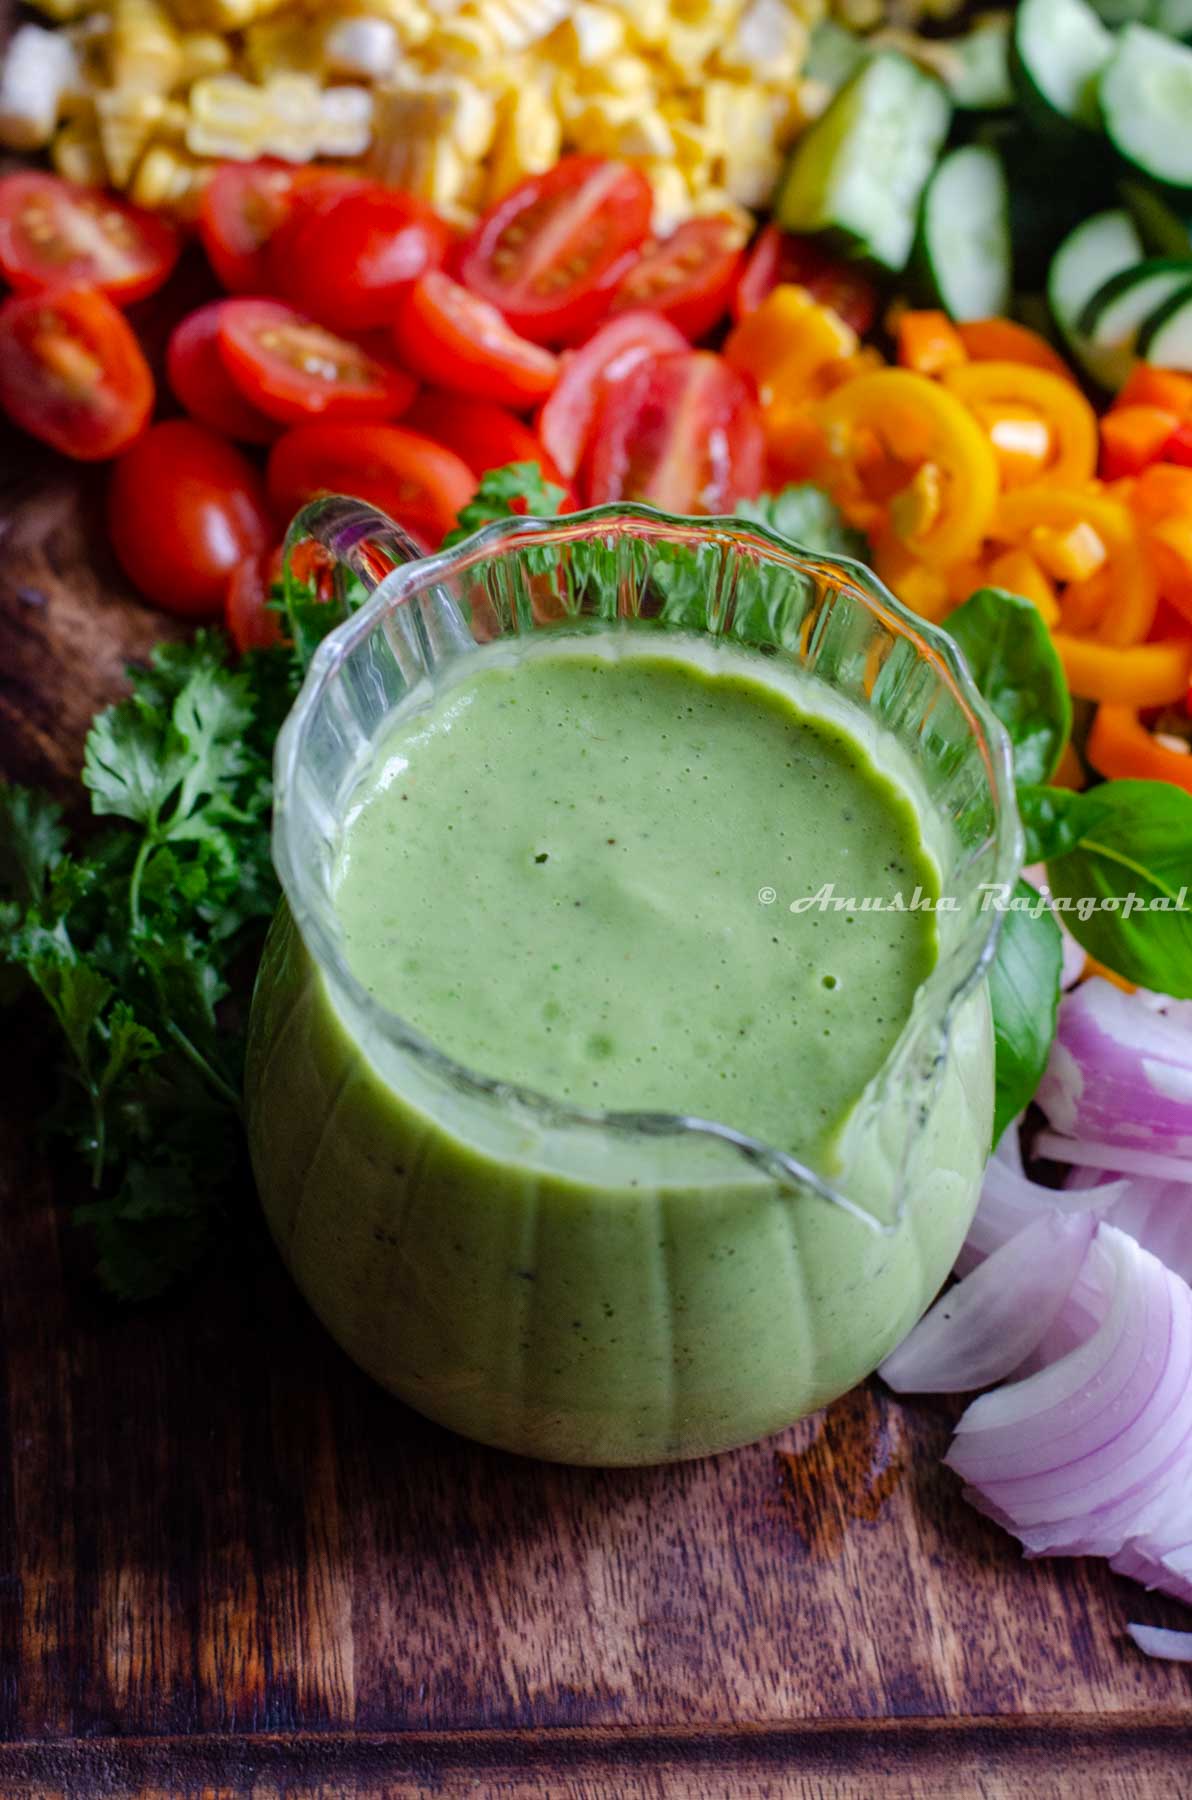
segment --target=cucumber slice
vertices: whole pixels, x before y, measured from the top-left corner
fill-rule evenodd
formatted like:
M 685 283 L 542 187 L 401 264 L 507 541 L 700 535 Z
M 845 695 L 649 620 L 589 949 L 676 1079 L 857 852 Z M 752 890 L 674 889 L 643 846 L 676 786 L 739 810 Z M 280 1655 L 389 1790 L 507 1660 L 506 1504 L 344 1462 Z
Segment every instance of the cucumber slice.
M 1012 282 L 1008 187 L 999 155 L 989 146 L 971 145 L 947 154 L 938 165 L 925 193 L 919 240 L 919 261 L 933 296 L 954 320 L 986 318 L 1005 313 L 1010 305 Z
M 1010 19 L 1006 16 L 993 18 L 988 24 L 977 26 L 962 36 L 947 41 L 948 62 L 943 74 L 953 103 L 958 109 L 968 111 L 992 111 L 1006 109 L 1013 105 L 1014 91 L 1010 74 Z
M 1058 328 L 1069 350 L 1086 372 L 1104 387 L 1116 390 L 1126 378 L 1133 359 L 1114 350 L 1094 347 L 1080 330 L 1078 322 L 1089 300 L 1111 277 L 1143 260 L 1141 241 L 1129 215 L 1122 210 L 1096 214 L 1069 234 L 1053 259 L 1048 277 L 1048 300 Z
M 951 106 L 943 86 L 900 54 L 885 51 L 870 58 L 847 83 L 817 123 L 799 139 L 776 197 L 774 212 L 779 224 L 794 232 L 834 232 L 848 245 L 892 272 L 905 268 L 913 244 L 920 199 L 951 122 Z
M 1141 23 L 1170 36 L 1185 37 L 1192 33 L 1192 0 L 1091 0 L 1102 21 L 1113 28 L 1132 23 Z
M 1141 25 L 1130 25 L 1121 32 L 1116 49 L 1101 78 L 1100 95 L 1106 130 L 1117 151 L 1128 161 L 1154 179 L 1177 189 L 1192 190 L 1192 49 Z
M 1148 321 L 1139 336 L 1138 345 L 1139 353 L 1145 361 L 1155 366 L 1192 372 L 1192 282 L 1171 297 Z
M 863 40 L 843 26 L 830 19 L 825 19 L 815 25 L 811 33 L 802 73 L 803 78 L 822 83 L 834 92 L 850 79 L 870 53 Z
M 1078 320 L 1078 328 L 1097 352 L 1115 352 L 1132 359 L 1135 354 L 1140 332 L 1152 317 L 1171 297 L 1192 285 L 1192 259 L 1156 259 L 1146 260 L 1109 278 L 1086 304 Z
M 1023 108 L 1044 128 L 1099 127 L 1097 82 L 1113 51 L 1114 39 L 1085 0 L 1021 0 L 1014 20 L 1012 68 Z
M 1153 16 L 1149 21 L 1155 29 L 1174 37 L 1183 38 L 1192 36 L 1192 0 L 1154 0 Z
M 1131 176 L 1120 180 L 1118 189 L 1123 203 L 1129 211 L 1149 256 L 1171 258 L 1192 257 L 1192 223 L 1153 187 Z

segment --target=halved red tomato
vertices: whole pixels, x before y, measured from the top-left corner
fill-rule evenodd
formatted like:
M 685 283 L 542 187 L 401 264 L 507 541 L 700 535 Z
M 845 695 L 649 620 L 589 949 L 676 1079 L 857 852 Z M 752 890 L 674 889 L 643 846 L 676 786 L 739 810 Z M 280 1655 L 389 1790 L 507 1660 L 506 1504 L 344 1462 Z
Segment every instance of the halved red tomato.
M 772 222 L 762 230 L 750 251 L 738 281 L 731 308 L 736 321 L 757 308 L 777 284 L 790 283 L 804 286 L 818 302 L 832 309 L 861 336 L 873 326 L 877 311 L 877 290 L 860 270 L 824 250 L 814 239 L 787 234 Z
M 376 358 L 351 340 L 338 336 L 281 302 L 236 297 L 225 302 L 218 324 L 218 348 L 234 383 L 257 408 L 289 424 L 315 418 L 382 420 L 397 416 L 412 402 L 417 384 L 403 371 Z
M 414 196 L 366 184 L 344 192 L 331 191 L 299 204 L 270 240 L 268 255 L 272 288 L 303 311 L 335 330 L 353 332 L 391 324 L 404 291 L 426 270 L 441 265 L 451 239 L 450 227 Z
M 605 394 L 594 430 L 588 462 L 587 497 L 592 504 L 621 499 L 642 501 L 672 513 L 726 514 L 739 499 L 759 492 L 764 474 L 765 443 L 758 410 L 745 381 L 719 356 L 709 351 L 688 351 L 654 358 L 638 364 L 624 381 Z
M 517 334 L 498 310 L 437 269 L 421 277 L 409 291 L 400 308 L 394 328 L 395 342 L 403 364 L 427 381 L 456 392 L 516 407 L 526 407 L 552 390 L 558 375 L 558 359 L 549 351 Z
M 243 561 L 258 554 L 274 536 L 259 475 L 245 456 L 225 439 L 189 420 L 179 419 L 153 425 L 115 465 L 108 494 L 108 534 L 120 564 L 139 591 L 167 611 L 187 616 L 214 616 L 222 610 L 230 574 Z
M 234 383 L 220 354 L 218 336 L 220 319 L 229 301 L 217 300 L 201 306 L 180 322 L 171 335 L 166 354 L 166 368 L 170 385 L 181 406 L 196 420 L 234 439 L 253 444 L 270 444 L 284 427 L 252 404 Z
M 462 459 L 477 476 L 510 463 L 537 462 L 547 480 L 567 485 L 533 430 L 512 412 L 494 403 L 424 388 L 403 418 L 404 425 L 446 446 Z
M 66 284 L 84 284 L 101 289 L 123 306 L 160 288 L 173 269 L 181 249 L 177 232 L 164 220 L 98 189 L 84 188 L 42 171 L 21 171 L 0 179 L 0 271 L 17 292 L 31 292 Z
M 704 336 L 727 311 L 744 263 L 745 228 L 739 219 L 727 214 L 693 218 L 683 223 L 668 237 L 647 245 L 639 261 L 630 269 L 618 288 L 611 307 L 614 313 L 628 309 L 651 308 L 666 317 L 691 341 Z
M 148 365 L 128 322 L 103 292 L 90 287 L 70 287 L 10 298 L 0 309 L 0 405 L 16 424 L 66 455 L 84 461 L 107 459 L 125 449 L 145 427 L 152 410 L 155 389 Z
M 579 350 L 563 353 L 559 381 L 537 417 L 538 436 L 566 479 L 571 480 L 579 469 L 595 418 L 605 394 L 628 375 L 631 369 L 649 357 L 686 350 L 688 342 L 676 326 L 657 312 L 636 310 L 608 319 Z
M 280 519 L 288 520 L 306 501 L 322 493 L 344 493 L 366 501 L 386 512 L 429 546 L 437 546 L 443 535 L 455 525 L 457 512 L 471 499 L 478 483 L 465 462 L 448 449 L 416 433 L 389 425 L 348 425 L 328 423 L 300 427 L 286 433 L 271 450 L 267 470 L 268 492 Z
M 283 641 L 281 618 L 269 604 L 271 589 L 281 575 L 282 551 L 280 546 L 243 559 L 232 572 L 227 585 L 224 606 L 225 625 L 239 652 L 273 647 Z
M 214 272 L 223 286 L 231 293 L 262 294 L 271 290 L 268 248 L 271 238 L 289 217 L 298 197 L 342 193 L 362 184 L 362 178 L 335 171 L 264 159 L 249 163 L 223 162 L 203 190 L 198 213 L 198 233 Z
M 535 341 L 552 344 L 576 341 L 602 317 L 649 231 L 653 203 L 651 187 L 641 171 L 627 164 L 591 156 L 571 156 L 516 186 L 482 218 L 459 252 L 457 271 L 462 282 L 475 294 L 498 308 L 518 332 Z

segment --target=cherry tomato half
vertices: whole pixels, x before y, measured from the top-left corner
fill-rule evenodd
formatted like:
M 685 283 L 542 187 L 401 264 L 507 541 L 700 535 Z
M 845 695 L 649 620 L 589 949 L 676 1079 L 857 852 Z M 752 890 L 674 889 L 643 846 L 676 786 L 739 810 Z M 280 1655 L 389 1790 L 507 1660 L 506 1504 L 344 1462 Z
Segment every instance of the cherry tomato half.
M 430 271 L 411 287 L 399 310 L 394 329 L 395 342 L 403 364 L 428 381 L 455 392 L 522 408 L 544 397 L 553 387 L 558 373 L 558 359 L 549 351 L 517 334 L 494 306 L 479 298 L 442 271 Z
M 0 308 L 0 404 L 15 423 L 66 455 L 81 460 L 101 460 L 123 451 L 145 427 L 152 409 L 155 389 L 148 365 L 128 322 L 103 292 L 87 286 L 13 297 Z
M 403 425 L 445 446 L 462 459 L 477 476 L 510 463 L 536 462 L 547 480 L 567 485 L 534 431 L 514 413 L 494 403 L 424 388 L 403 418 Z
M 465 461 L 435 441 L 399 427 L 384 425 L 347 425 L 327 423 L 300 427 L 286 433 L 271 450 L 267 471 L 268 492 L 280 520 L 288 520 L 305 502 L 321 493 L 346 493 L 379 507 L 433 548 L 455 524 L 458 510 L 470 500 L 478 483 Z
M 739 498 L 755 496 L 763 480 L 765 443 L 757 407 L 744 380 L 719 356 L 709 351 L 685 351 L 640 362 L 624 380 L 605 394 L 594 430 L 589 460 L 588 499 L 593 504 L 620 499 L 643 501 L 670 513 L 728 513 Z
M 266 158 L 252 163 L 223 162 L 202 192 L 198 217 L 199 236 L 217 278 L 230 293 L 267 293 L 271 286 L 268 248 L 272 237 L 286 221 L 301 196 L 318 197 L 333 191 L 341 193 L 360 185 L 362 178 L 331 170 L 300 167 Z
M 139 591 L 167 611 L 186 616 L 214 616 L 222 610 L 229 576 L 242 561 L 259 553 L 274 535 L 260 478 L 245 456 L 224 439 L 190 420 L 173 420 L 152 426 L 114 466 L 108 497 L 108 534 L 120 564 Z
M 649 357 L 686 350 L 687 341 L 678 327 L 654 311 L 635 311 L 617 315 L 598 328 L 586 344 L 562 357 L 560 379 L 538 415 L 538 431 L 544 446 L 566 478 L 571 480 L 579 469 L 603 395 L 626 377 L 632 368 Z
M 219 349 L 219 323 L 228 301 L 218 300 L 202 305 L 180 322 L 170 337 L 166 358 L 167 377 L 175 396 L 188 413 L 199 422 L 234 439 L 253 444 L 268 444 L 278 436 L 283 426 L 251 404 L 232 380 Z
M 615 288 L 627 272 L 649 231 L 653 203 L 651 187 L 641 171 L 627 164 L 591 156 L 571 156 L 516 186 L 482 218 L 458 253 L 458 277 L 473 293 L 497 307 L 520 334 L 549 345 L 576 341 L 606 313 Z
M 704 336 L 727 311 L 743 267 L 746 232 L 740 220 L 727 214 L 688 219 L 669 236 L 646 247 L 640 259 L 628 272 L 613 298 L 613 312 L 647 307 L 660 313 L 691 341 Z
M 85 284 L 102 290 L 123 306 L 152 293 L 165 282 L 178 258 L 180 246 L 177 232 L 164 220 L 100 190 L 81 187 L 44 172 L 24 171 L 0 179 L 0 271 L 17 292 L 31 292 L 66 284 Z
M 234 383 L 255 406 L 282 422 L 295 423 L 315 418 L 381 420 L 395 417 L 411 403 L 417 386 L 405 372 L 376 358 L 350 340 L 338 336 L 279 301 L 237 298 L 226 301 L 218 325 L 219 350 Z
M 344 192 L 330 191 L 297 206 L 269 242 L 270 290 L 281 294 L 301 310 L 334 330 L 352 332 L 391 324 L 402 295 L 423 272 L 441 264 L 451 241 L 451 229 L 418 199 L 403 193 L 367 184 Z
M 227 584 L 224 606 L 224 620 L 229 635 L 240 652 L 271 648 L 283 641 L 281 617 L 269 604 L 272 585 L 281 578 L 282 550 L 280 546 L 243 559 L 232 572 Z
M 790 283 L 805 287 L 815 300 L 833 310 L 861 336 L 873 326 L 877 311 L 877 296 L 873 285 L 857 268 L 827 252 L 811 238 L 790 235 L 771 222 L 763 229 L 750 250 L 733 297 L 733 316 L 738 321 L 759 306 L 776 285 Z

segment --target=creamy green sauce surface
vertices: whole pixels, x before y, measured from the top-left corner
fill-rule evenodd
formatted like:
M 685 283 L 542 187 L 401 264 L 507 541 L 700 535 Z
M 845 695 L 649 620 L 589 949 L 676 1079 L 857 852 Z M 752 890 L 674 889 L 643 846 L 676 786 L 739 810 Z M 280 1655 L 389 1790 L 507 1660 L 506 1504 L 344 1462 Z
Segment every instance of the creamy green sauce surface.
M 938 953 L 932 912 L 789 911 L 789 902 L 833 883 L 841 896 L 937 894 L 939 881 L 910 802 L 842 726 L 804 710 L 767 665 L 732 652 L 712 662 L 628 637 L 597 649 L 572 639 L 504 663 L 483 663 L 383 744 L 346 829 L 336 897 L 350 965 L 368 990 L 462 1064 L 588 1108 L 677 1112 L 713 1119 L 811 1160 L 823 1156 L 863 1088 L 885 1060 Z

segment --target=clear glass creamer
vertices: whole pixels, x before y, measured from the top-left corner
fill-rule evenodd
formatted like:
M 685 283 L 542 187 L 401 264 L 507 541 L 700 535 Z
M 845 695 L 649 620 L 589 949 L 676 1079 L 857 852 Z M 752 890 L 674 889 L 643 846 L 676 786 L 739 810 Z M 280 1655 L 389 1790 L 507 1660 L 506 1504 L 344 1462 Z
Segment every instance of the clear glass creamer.
M 274 854 L 286 898 L 270 935 L 254 999 L 246 1091 L 251 1147 L 264 1208 L 283 1257 L 320 1319 L 361 1367 L 420 1412 L 470 1437 L 528 1455 L 583 1464 L 651 1463 L 717 1452 L 772 1432 L 831 1401 L 868 1374 L 922 1313 L 949 1271 L 975 1208 L 992 1125 L 993 1047 L 985 979 L 1000 919 L 985 890 L 1013 880 L 1021 857 L 1008 747 L 948 637 L 907 613 L 860 565 L 812 556 L 753 523 L 669 518 L 643 506 L 604 507 L 552 521 L 513 519 L 489 526 L 450 552 L 408 563 L 413 546 L 387 519 L 354 501 L 328 500 L 305 510 L 290 537 L 312 536 L 375 591 L 368 603 L 322 644 L 277 748 Z M 585 1111 L 460 1066 L 369 995 L 348 967 L 332 887 L 344 818 L 380 740 L 478 646 L 509 634 L 681 631 L 788 659 L 827 691 L 838 716 L 910 793 L 954 910 L 939 914 L 940 954 L 895 1047 L 851 1114 L 831 1176 L 709 1118 Z

